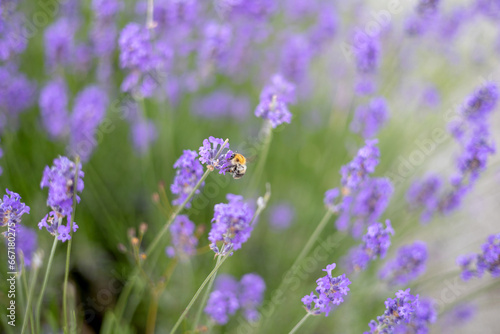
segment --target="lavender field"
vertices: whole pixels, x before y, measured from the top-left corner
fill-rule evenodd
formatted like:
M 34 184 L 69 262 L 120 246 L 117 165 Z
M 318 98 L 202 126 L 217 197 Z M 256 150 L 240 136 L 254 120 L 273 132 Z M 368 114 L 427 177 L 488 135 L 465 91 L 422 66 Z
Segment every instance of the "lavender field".
M 425 334 L 430 333 L 500 333 L 500 162 L 497 146 L 500 141 L 500 0 L 335 1 L 313 0 L 44 0 L 28 1 L 0 0 L 0 224 L 5 246 L 0 255 L 0 333 L 204 334 L 321 333 Z

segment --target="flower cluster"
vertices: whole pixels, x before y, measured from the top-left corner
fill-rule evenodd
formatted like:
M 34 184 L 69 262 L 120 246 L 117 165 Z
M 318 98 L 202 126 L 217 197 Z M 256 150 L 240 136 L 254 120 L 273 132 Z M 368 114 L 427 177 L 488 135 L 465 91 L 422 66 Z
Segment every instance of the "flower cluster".
M 371 138 L 375 136 L 378 132 L 381 127 L 386 123 L 389 117 L 387 102 L 383 97 L 378 97 L 371 100 L 368 105 L 363 105 L 358 107 L 355 112 L 353 120 L 351 124 L 351 130 L 356 133 L 360 133 L 364 138 Z
M 18 194 L 7 189 L 6 190 L 7 195 L 4 195 L 2 200 L 0 197 L 0 226 L 6 226 L 13 227 L 18 226 L 21 222 L 21 218 L 23 214 L 29 214 L 30 208 L 23 203 L 19 194 Z
M 221 255 L 231 254 L 234 250 L 238 250 L 249 238 L 253 229 L 252 220 L 254 215 L 254 211 L 249 204 L 244 201 L 242 196 L 227 194 L 228 204 L 222 203 L 216 204 L 214 208 L 214 217 L 212 220 L 212 227 L 209 233 L 208 238 L 210 242 L 210 247 L 216 254 Z M 221 249 L 217 246 L 217 242 L 223 242 Z
M 260 95 L 260 101 L 255 111 L 255 116 L 269 120 L 273 128 L 274 128 L 283 123 L 290 123 L 292 116 L 288 108 L 288 104 L 295 102 L 295 86 L 287 81 L 280 75 L 274 75 L 269 85 L 265 86 Z
M 406 245 L 399 248 L 395 259 L 388 261 L 384 267 L 380 270 L 379 275 L 381 279 L 386 280 L 392 285 L 405 285 L 418 277 L 424 273 L 426 269 L 426 264 L 428 256 L 427 246 L 424 242 L 418 241 L 410 245 Z
M 352 249 L 350 251 L 343 261 L 347 269 L 347 273 L 350 273 L 354 271 L 361 271 L 366 269 L 370 261 L 379 258 L 384 258 L 391 243 L 391 235 L 394 235 L 394 231 L 389 220 L 386 220 L 386 226 L 385 229 L 382 223 L 374 223 L 368 227 L 368 231 L 362 238 L 363 243 L 359 246 Z
M 377 317 L 377 321 L 373 320 L 369 323 L 370 331 L 364 334 L 380 334 L 403 333 L 427 333 L 429 324 L 435 322 L 437 318 L 436 306 L 432 300 L 423 300 L 419 299 L 419 295 L 412 295 L 409 288 L 405 290 L 400 290 L 395 294 L 397 298 L 391 299 L 389 297 L 385 303 L 386 309 L 382 316 Z
M 66 82 L 61 78 L 57 78 L 45 84 L 40 93 L 39 103 L 43 124 L 50 137 L 55 138 L 64 136 L 67 132 L 67 126 L 69 122 L 68 107 L 68 95 Z
M 332 309 L 332 307 L 340 305 L 344 300 L 342 296 L 346 295 L 350 290 L 348 286 L 351 284 L 350 280 L 343 274 L 337 277 L 332 277 L 332 272 L 337 265 L 334 263 L 327 266 L 323 271 L 327 272 L 327 275 L 321 278 L 316 281 L 317 285 L 316 290 L 317 295 L 313 292 L 303 297 L 301 301 L 302 301 L 307 311 L 312 314 L 317 315 L 323 313 L 327 316 Z
M 482 254 L 476 254 L 462 255 L 458 257 L 456 262 L 462 269 L 461 277 L 465 282 L 473 277 L 481 278 L 485 272 L 489 272 L 494 277 L 500 277 L 500 233 L 498 234 L 493 234 L 488 237 L 487 242 L 482 245 Z M 472 267 L 475 266 L 475 269 Z
M 450 122 L 450 131 L 462 148 L 462 152 L 458 157 L 456 163 L 457 172 L 450 177 L 450 188 L 440 191 L 442 181 L 436 176 L 429 176 L 421 180 L 415 181 L 407 193 L 407 198 L 411 206 L 415 208 L 423 208 L 422 221 L 427 221 L 436 213 L 447 214 L 457 209 L 461 204 L 465 195 L 469 193 L 482 172 L 486 169 L 488 158 L 496 151 L 492 142 L 488 122 L 488 117 L 497 106 L 499 95 L 497 86 L 491 83 L 487 83 L 474 91 L 466 100 L 459 110 L 462 119 Z
M 210 136 L 209 138 L 203 141 L 203 145 L 199 149 L 199 153 L 200 157 L 199 160 L 202 164 L 206 164 L 209 168 L 218 169 L 220 174 L 225 174 L 226 168 L 228 165 L 228 160 L 232 154 L 232 151 L 229 150 L 229 142 L 224 145 L 225 141 L 223 139 Z
M 82 90 L 76 97 L 71 122 L 71 131 L 70 146 L 72 151 L 80 156 L 83 162 L 88 161 L 92 152 L 95 147 L 96 143 L 94 136 L 98 126 L 104 118 L 108 102 L 107 95 L 101 89 L 96 86 L 90 86 Z
M 41 183 L 41 188 L 48 187 L 49 189 L 47 204 L 53 210 L 44 217 L 38 225 L 41 230 L 44 226 L 51 235 L 57 235 L 59 240 L 63 241 L 70 240 L 70 227 L 72 219 L 73 206 L 73 198 L 75 195 L 77 203 L 81 200 L 77 193 L 83 191 L 84 185 L 83 180 L 84 174 L 81 168 L 81 163 L 77 165 L 66 157 L 60 157 L 53 160 L 53 167 L 46 166 L 43 175 Z M 66 226 L 62 224 L 62 219 L 66 216 L 68 222 Z M 73 231 L 77 231 L 78 225 L 73 222 Z
M 368 179 L 369 175 L 373 173 L 379 162 L 380 152 L 376 145 L 379 141 L 375 139 L 373 140 L 367 140 L 365 146 L 358 150 L 356 157 L 349 163 L 340 169 L 342 189 L 342 193 L 350 193 L 358 189 L 358 186 Z
M 170 227 L 170 231 L 172 240 L 172 246 L 166 247 L 166 254 L 170 257 L 176 257 L 181 259 L 186 259 L 196 254 L 196 248 L 198 244 L 198 240 L 194 234 L 196 228 L 194 223 L 190 221 L 187 215 L 178 215 Z
M 419 0 L 414 13 L 406 20 L 405 27 L 406 33 L 411 36 L 416 36 L 421 35 L 430 30 L 436 27 L 439 22 L 438 17 L 439 12 L 438 11 L 439 0 Z
M 204 311 L 218 324 L 225 324 L 229 321 L 229 317 L 233 315 L 241 309 L 245 318 L 251 322 L 259 321 L 259 313 L 257 310 L 262 303 L 266 286 L 264 280 L 257 274 L 251 273 L 243 276 L 239 282 L 230 275 L 220 275 L 216 278 L 214 289 L 211 293 Z
M 183 203 L 201 178 L 203 173 L 203 168 L 201 164 L 197 159 L 198 155 L 195 151 L 185 150 L 181 156 L 175 163 L 173 167 L 177 169 L 175 178 L 171 186 L 172 193 L 177 196 L 172 203 L 174 205 L 179 205 Z M 185 208 L 190 208 L 191 204 L 189 201 Z M 197 189 L 195 194 L 199 193 L 201 189 Z

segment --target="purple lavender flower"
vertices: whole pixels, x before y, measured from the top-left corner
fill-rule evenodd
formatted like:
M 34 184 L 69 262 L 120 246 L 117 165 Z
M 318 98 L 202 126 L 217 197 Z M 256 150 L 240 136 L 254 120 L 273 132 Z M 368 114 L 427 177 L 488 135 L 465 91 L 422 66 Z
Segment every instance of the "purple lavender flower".
M 354 219 L 352 230 L 353 237 L 360 236 L 366 225 L 371 224 L 378 220 L 387 207 L 394 190 L 392 184 L 388 178 L 374 178 L 372 179 L 368 179 L 363 185 L 353 200 L 350 214 L 352 219 Z M 342 214 L 349 214 L 345 210 Z M 342 227 L 338 226 L 339 230 Z
M 338 207 L 335 203 L 335 200 L 339 197 L 340 193 L 339 189 L 338 188 L 334 188 L 329 190 L 328 189 L 325 193 L 324 198 L 324 203 L 326 207 L 330 210 L 337 213 Z
M 343 274 L 337 277 L 332 277 L 332 272 L 335 268 L 337 264 L 333 263 L 322 270 L 327 272 L 327 275 L 317 280 L 317 286 L 316 290 L 317 296 L 312 291 L 310 295 L 303 296 L 302 301 L 307 311 L 313 315 L 317 315 L 325 312 L 326 317 L 335 305 L 340 305 L 344 300 L 342 296 L 347 294 L 347 292 L 351 290 L 348 287 L 351 283 L 349 279 Z
M 238 298 L 238 290 L 239 288 L 238 283 L 231 275 L 219 275 L 216 280 L 214 286 L 214 291 L 210 295 L 204 311 L 208 315 L 219 324 L 226 324 L 229 320 L 229 316 L 234 315 L 240 306 Z
M 264 280 L 260 276 L 256 274 L 251 273 L 243 276 L 240 281 L 240 292 L 238 297 L 239 301 L 239 304 L 243 311 L 244 316 L 247 320 L 251 322 L 255 322 L 259 320 L 259 313 L 257 309 L 262 303 L 266 286 Z
M 32 106 L 35 101 L 36 86 L 22 73 L 12 64 L 4 66 L 0 66 L 0 109 L 2 112 L 0 115 L 0 132 L 7 124 L 7 120 L 11 120 L 13 126 L 16 124 L 18 115 L 19 114 Z
M 477 308 L 474 304 L 468 303 L 461 303 L 445 313 L 441 322 L 441 333 L 455 333 L 457 330 L 459 328 L 471 320 L 477 313 Z
M 353 121 L 351 124 L 351 130 L 356 133 L 361 133 L 364 138 L 370 138 L 376 135 L 380 129 L 387 121 L 389 117 L 387 104 L 385 99 L 381 97 L 378 97 L 371 100 L 367 106 L 361 106 L 356 109 Z
M 410 187 L 406 195 L 406 199 L 412 208 L 423 208 L 423 212 L 421 216 L 421 221 L 427 223 L 439 205 L 439 191 L 442 185 L 442 181 L 440 177 L 436 175 L 429 175 L 420 180 L 416 180 Z
M 70 147 L 71 151 L 80 156 L 83 162 L 88 161 L 93 150 L 97 144 L 94 137 L 97 128 L 105 116 L 108 100 L 106 93 L 96 86 L 89 86 L 79 93 L 76 98 L 71 119 L 71 130 Z
M 272 227 L 277 230 L 284 230 L 288 228 L 291 224 L 295 217 L 295 209 L 290 203 L 286 202 L 282 202 L 274 205 L 270 211 L 269 218 L 269 222 Z
M 439 91 L 436 87 L 432 86 L 428 86 L 423 90 L 422 97 L 422 101 L 426 106 L 431 108 L 436 107 L 441 103 L 441 95 Z
M 405 285 L 418 277 L 424 273 L 426 269 L 426 264 L 428 255 L 426 243 L 418 241 L 410 245 L 406 245 L 399 248 L 395 259 L 388 261 L 384 267 L 380 270 L 379 275 L 381 279 L 386 280 L 392 285 Z
M 46 165 L 41 183 L 41 188 L 48 187 L 49 189 L 47 204 L 53 210 L 47 215 L 46 215 L 38 225 L 41 230 L 44 226 L 52 235 L 58 235 L 58 238 L 63 241 L 67 240 L 69 236 L 69 231 L 72 212 L 73 196 L 76 196 L 76 201 L 79 202 L 80 198 L 77 193 L 82 191 L 84 187 L 83 179 L 84 175 L 80 163 L 77 165 L 66 157 L 61 157 L 54 160 L 54 165 L 50 168 Z M 66 215 L 68 222 L 66 227 L 61 229 L 61 224 L 62 220 Z M 73 223 L 74 232 L 78 227 L 77 223 Z M 78 171 L 77 182 L 75 186 L 75 175 Z
M 261 93 L 259 105 L 256 107 L 255 116 L 269 120 L 273 128 L 274 128 L 283 123 L 290 123 L 291 121 L 292 115 L 288 109 L 287 104 L 295 102 L 295 86 L 287 81 L 280 75 L 274 75 L 271 80 L 271 84 L 264 87 Z
M 71 22 L 69 18 L 65 17 L 61 17 L 45 30 L 44 40 L 45 42 L 45 52 L 46 64 L 49 70 L 52 71 L 58 66 L 64 66 L 69 64 L 73 58 L 74 48 L 74 36 L 76 28 L 75 22 Z
M 378 258 L 384 258 L 391 243 L 390 236 L 395 234 L 389 220 L 386 220 L 386 225 L 385 229 L 382 223 L 374 223 L 368 227 L 368 231 L 362 238 L 363 243 L 359 246 L 352 249 L 343 261 L 348 269 L 347 272 L 360 271 L 365 270 L 370 260 L 374 260 Z
M 68 102 L 68 96 L 66 82 L 61 78 L 57 78 L 48 82 L 42 89 L 40 93 L 39 103 L 43 124 L 47 132 L 53 138 L 63 137 L 68 131 L 69 125 L 69 117 L 67 108 Z
M 499 94 L 498 87 L 493 83 L 487 83 L 480 87 L 473 92 L 466 100 L 463 105 L 461 110 L 461 114 L 467 119 L 473 121 L 483 121 L 487 118 L 485 117 L 492 112 L 496 106 L 499 98 Z
M 210 21 L 203 29 L 203 39 L 199 51 L 199 60 L 201 69 L 224 63 L 228 57 L 230 44 L 232 39 L 232 30 L 230 25 L 220 25 Z
M 214 217 L 212 220 L 212 227 L 208 237 L 210 243 L 210 248 L 218 255 L 223 255 L 230 254 L 234 251 L 239 249 L 249 238 L 253 229 L 252 220 L 254 212 L 248 204 L 243 201 L 243 197 L 231 194 L 227 194 L 228 204 L 221 203 L 214 206 Z M 221 248 L 217 247 L 217 242 L 223 242 Z
M 316 54 L 322 50 L 324 45 L 328 42 L 333 39 L 338 30 L 339 22 L 338 16 L 335 9 L 331 5 L 327 4 L 319 8 L 317 22 L 310 30 L 308 34 L 309 44 L 312 50 Z
M 2 8 L 0 8 L 0 15 L 2 19 L 0 23 L 0 61 L 7 61 L 16 55 L 22 53 L 26 48 L 28 40 L 25 36 L 27 29 L 24 24 L 26 21 L 24 14 L 16 11 L 16 7 L 17 3 L 13 2 L 2 2 Z
M 246 120 L 250 110 L 250 102 L 245 96 L 237 96 L 230 92 L 225 90 L 218 90 L 195 101 L 194 105 L 192 108 L 194 114 L 206 118 L 221 118 L 230 117 L 240 121 Z
M 142 119 L 138 119 L 137 121 L 132 124 L 132 141 L 135 149 L 138 153 L 142 155 L 146 153 L 151 143 L 155 141 L 157 137 L 157 133 L 155 125 L 153 121 L 149 120 Z
M 37 234 L 35 230 L 31 229 L 19 224 L 16 230 L 16 251 L 18 258 L 22 251 L 25 266 L 27 267 L 31 266 L 32 259 L 33 255 L 37 248 Z
M 355 58 L 358 72 L 362 74 L 370 74 L 375 73 L 380 65 L 380 44 L 378 36 L 370 37 L 364 35 L 365 38 L 358 38 L 360 37 L 354 39 L 353 48 Z
M 187 215 L 178 215 L 170 227 L 171 236 L 172 240 L 172 246 L 166 247 L 166 252 L 169 257 L 176 257 L 181 259 L 187 259 L 192 256 L 196 254 L 196 248 L 198 244 L 198 239 L 194 235 L 195 230 L 196 226 L 192 221 L 190 221 Z
M 483 278 L 485 272 L 489 272 L 494 277 L 500 277 L 500 233 L 498 234 L 493 234 L 488 237 L 487 242 L 482 245 L 482 253 L 478 254 L 462 255 L 457 258 L 457 264 L 461 267 L 462 271 L 461 276 L 465 282 L 473 277 Z M 475 269 L 472 267 L 475 266 Z
M 288 78 L 292 80 L 296 83 L 299 83 L 303 81 L 307 73 L 312 55 L 312 50 L 306 38 L 300 35 L 294 35 L 286 43 L 283 48 L 281 59 L 281 72 Z
M 183 154 L 175 163 L 173 167 L 177 169 L 175 178 L 171 186 L 172 193 L 177 196 L 172 203 L 174 205 L 179 205 L 183 203 L 201 178 L 203 173 L 203 168 L 197 158 L 198 154 L 194 151 L 184 150 Z M 185 208 L 190 208 L 192 203 L 188 202 Z M 201 189 L 197 189 L 195 194 L 199 193 Z
M 19 194 L 18 194 L 7 189 L 6 190 L 7 195 L 2 196 L 4 200 L 0 199 L 0 216 L 1 220 L 0 222 L 0 226 L 6 226 L 13 227 L 18 226 L 21 222 L 21 218 L 23 214 L 30 214 L 30 208 L 23 203 Z
M 199 153 L 200 157 L 199 159 L 201 163 L 210 166 L 215 169 L 219 169 L 221 174 L 225 174 L 225 165 L 227 162 L 227 156 L 233 153 L 227 149 L 229 149 L 229 142 L 223 148 L 222 145 L 224 144 L 224 140 L 220 138 L 215 138 L 211 136 L 207 139 L 204 139 L 203 144 L 199 149 Z
M 367 334 L 413 333 L 428 333 L 428 328 L 429 324 L 435 322 L 437 316 L 435 304 L 432 300 L 420 300 L 418 295 L 415 296 L 410 293 L 410 289 L 400 290 L 396 293 L 396 298 L 392 299 L 389 297 L 385 303 L 386 310 L 382 316 L 377 317 L 377 321 L 373 320 L 369 322 L 370 331 L 364 333 Z
M 379 162 L 380 153 L 379 149 L 375 146 L 378 142 L 377 138 L 372 140 L 367 140 L 366 145 L 359 150 L 356 157 L 348 164 L 343 166 L 340 171 L 342 177 L 341 182 L 342 186 L 346 189 L 341 190 L 344 193 L 350 193 L 358 188 L 359 185 L 368 178 L 369 174 L 373 173 Z

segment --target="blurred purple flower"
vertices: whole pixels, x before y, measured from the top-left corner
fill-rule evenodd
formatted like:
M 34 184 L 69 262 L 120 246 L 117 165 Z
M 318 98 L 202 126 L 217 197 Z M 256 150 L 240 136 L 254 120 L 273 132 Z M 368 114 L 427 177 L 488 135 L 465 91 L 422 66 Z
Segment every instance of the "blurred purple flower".
M 11 64 L 4 66 L 0 66 L 0 133 L 6 125 L 7 121 L 9 120 L 13 123 L 13 127 L 17 122 L 18 114 L 19 114 L 32 106 L 35 101 L 36 88 L 35 84 L 28 79 L 23 73 L 19 72 L 17 68 Z
M 406 195 L 407 201 L 413 209 L 422 208 L 423 210 L 421 217 L 421 222 L 428 222 L 439 205 L 439 191 L 442 185 L 442 181 L 440 177 L 436 175 L 427 175 L 423 179 L 414 181 L 410 187 Z
M 353 49 L 357 67 L 358 72 L 362 74 L 368 74 L 375 73 L 380 65 L 380 42 L 377 36 L 370 37 L 367 35 L 362 35 L 363 37 L 356 35 L 353 41 Z
M 240 281 L 240 292 L 238 297 L 240 306 L 243 310 L 244 317 L 251 322 L 255 322 L 259 320 L 259 313 L 257 309 L 262 303 L 266 286 L 265 282 L 259 275 L 252 273 L 243 276 Z
M 48 82 L 42 89 L 40 93 L 39 103 L 43 124 L 49 135 L 53 138 L 57 138 L 65 136 L 68 132 L 69 128 L 68 101 L 68 91 L 66 83 L 63 78 L 57 78 Z
M 385 229 L 382 223 L 374 223 L 369 226 L 366 234 L 362 238 L 363 243 L 361 245 L 351 249 L 347 256 L 343 260 L 345 266 L 346 266 L 348 274 L 355 271 L 361 271 L 367 268 L 369 261 L 379 258 L 384 258 L 391 243 L 390 236 L 395 234 L 389 220 L 386 220 L 386 225 Z
M 356 109 L 355 113 L 354 118 L 351 124 L 351 130 L 356 133 L 360 133 L 366 139 L 373 137 L 377 134 L 380 129 L 387 121 L 389 117 L 388 108 L 385 98 L 378 97 L 371 100 L 368 105 L 364 106 L 360 106 Z
M 481 246 L 482 252 L 481 254 L 476 254 L 462 255 L 457 258 L 457 265 L 461 266 L 462 271 L 461 276 L 465 282 L 473 277 L 483 278 L 485 272 L 489 272 L 493 278 L 500 277 L 500 233 L 498 234 L 493 234 L 489 236 L 486 243 Z
M 214 285 L 214 289 L 211 293 L 204 311 L 208 315 L 219 324 L 223 325 L 229 321 L 229 317 L 235 314 L 240 306 L 238 298 L 238 283 L 231 275 L 219 275 L 216 280 Z
M 185 150 L 184 151 L 180 158 L 175 163 L 173 167 L 177 169 L 175 178 L 171 186 L 172 193 L 177 196 L 172 202 L 173 205 L 179 205 L 183 203 L 201 178 L 203 174 L 203 168 L 197 157 L 198 155 L 195 151 Z M 186 209 L 191 207 L 190 200 L 186 205 Z M 196 190 L 195 194 L 198 194 L 203 183 L 200 188 Z
M 255 111 L 255 116 L 269 120 L 273 128 L 274 128 L 283 123 L 290 123 L 291 121 L 292 115 L 288 109 L 287 103 L 295 103 L 295 86 L 287 81 L 280 75 L 274 75 L 271 79 L 271 84 L 264 87 L 260 95 L 260 101 Z
M 463 105 L 460 111 L 463 116 L 467 119 L 471 121 L 485 121 L 487 115 L 491 113 L 495 108 L 497 104 L 499 97 L 499 93 L 497 85 L 489 82 L 475 90 L 466 100 Z
M 75 22 L 66 17 L 61 17 L 46 29 L 44 34 L 45 50 L 46 65 L 49 71 L 54 71 L 59 66 L 69 65 L 73 59 L 75 50 L 74 39 L 74 35 L 77 27 Z
M 16 244 L 15 242 L 17 257 L 20 257 L 20 252 L 22 252 L 24 260 L 25 267 L 30 267 L 32 262 L 32 257 L 38 246 L 37 241 L 37 234 L 35 230 L 31 229 L 19 224 L 16 230 Z
M 187 215 L 178 215 L 170 227 L 171 238 L 172 242 L 172 246 L 167 247 L 166 252 L 169 257 L 176 257 L 182 260 L 187 259 L 192 256 L 196 254 L 196 248 L 198 244 L 198 239 L 194 235 L 195 230 L 196 226 L 192 221 L 190 221 Z
M 269 220 L 271 227 L 277 230 L 284 230 L 290 227 L 291 224 L 295 217 L 295 209 L 290 203 L 286 202 L 283 202 L 276 204 L 270 209 Z
M 218 255 L 232 254 L 232 252 L 239 249 L 249 238 L 254 227 L 250 224 L 255 213 L 248 204 L 244 202 L 243 197 L 231 194 L 227 194 L 228 204 L 222 203 L 216 204 L 214 208 L 214 217 L 212 220 L 212 227 L 208 237 L 210 244 L 210 248 Z M 221 249 L 217 246 L 217 242 L 223 242 Z
M 281 58 L 281 71 L 285 77 L 290 79 L 296 83 L 301 83 L 307 74 L 312 55 L 312 50 L 306 38 L 300 35 L 294 35 L 288 39 L 283 48 Z
M 242 122 L 248 117 L 250 109 L 250 101 L 245 96 L 237 96 L 230 92 L 225 90 L 218 90 L 210 94 L 200 98 L 195 101 L 192 108 L 193 113 L 204 118 L 221 118 L 230 117 Z
M 350 290 L 348 286 L 351 284 L 350 280 L 343 274 L 337 277 L 332 277 L 332 272 L 335 268 L 337 264 L 333 263 L 322 270 L 327 272 L 327 275 L 317 280 L 317 287 L 315 290 L 318 295 L 313 292 L 309 295 L 304 296 L 301 300 L 306 308 L 307 312 L 316 315 L 323 313 L 327 316 L 333 307 L 340 305 L 344 300 L 342 296 L 347 294 Z
M 151 144 L 155 141 L 157 137 L 157 133 L 155 125 L 153 121 L 143 119 L 139 119 L 132 123 L 132 141 L 135 149 L 138 153 L 142 155 L 146 153 Z
M 379 275 L 381 279 L 386 280 L 392 285 L 405 285 L 418 277 L 424 273 L 426 269 L 426 264 L 428 255 L 426 243 L 418 241 L 410 245 L 406 245 L 399 248 L 396 255 L 396 258 L 387 262 L 385 266 L 380 270 Z

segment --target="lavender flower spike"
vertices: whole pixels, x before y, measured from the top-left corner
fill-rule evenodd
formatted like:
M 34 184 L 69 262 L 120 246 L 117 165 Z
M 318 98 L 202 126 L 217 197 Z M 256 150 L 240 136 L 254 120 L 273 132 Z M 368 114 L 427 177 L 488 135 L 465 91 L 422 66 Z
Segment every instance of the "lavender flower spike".
M 187 259 L 192 256 L 196 254 L 196 247 L 198 244 L 198 239 L 194 236 L 195 228 L 195 224 L 189 220 L 188 216 L 184 215 L 178 215 L 172 224 L 170 228 L 172 239 L 172 246 L 166 247 L 166 252 L 169 257 L 176 257 L 182 260 Z
M 175 178 L 171 186 L 172 193 L 177 196 L 172 203 L 174 205 L 179 205 L 184 202 L 203 175 L 203 168 L 201 164 L 197 159 L 198 155 L 195 151 L 185 150 L 181 156 L 175 163 L 173 167 L 177 169 Z M 189 201 L 185 208 L 190 208 L 191 204 Z M 201 189 L 197 189 L 195 194 L 199 193 Z
M 239 288 L 238 283 L 231 275 L 226 275 L 222 274 L 217 277 L 214 286 L 214 291 L 211 293 L 204 311 L 216 322 L 222 325 L 228 323 L 230 315 L 234 315 L 240 306 L 238 298 L 238 292 Z
M 385 303 L 386 309 L 383 315 L 377 317 L 377 321 L 373 320 L 369 323 L 370 331 L 363 334 L 379 334 L 402 333 L 428 333 L 428 328 L 429 324 L 435 322 L 437 315 L 435 306 L 433 300 L 420 300 L 418 295 L 415 296 L 410 293 L 410 289 L 400 290 L 395 294 L 397 298 L 391 299 L 389 297 Z
M 223 203 L 215 205 L 214 211 L 214 217 L 212 220 L 212 227 L 208 237 L 210 243 L 210 248 L 218 255 L 223 255 L 232 254 L 233 251 L 239 249 L 249 238 L 254 227 L 250 224 L 254 215 L 254 210 L 252 210 L 248 204 L 243 201 L 243 197 L 231 194 L 227 194 L 228 204 Z M 223 242 L 222 248 L 217 247 L 217 242 Z
M 41 183 L 41 188 L 48 187 L 49 189 L 47 204 L 53 210 L 47 215 L 46 215 L 38 225 L 39 229 L 46 228 L 49 233 L 58 236 L 58 239 L 64 242 L 70 238 L 69 232 L 73 209 L 73 196 L 76 196 L 76 201 L 79 202 L 81 198 L 76 194 L 82 191 L 84 187 L 83 179 L 84 175 L 80 163 L 77 165 L 66 157 L 61 157 L 54 160 L 54 165 L 50 168 L 46 165 Z M 67 217 L 67 226 L 61 225 L 63 217 Z M 78 230 L 78 225 L 73 222 L 73 231 Z M 75 173 L 78 173 L 75 185 Z
M 315 315 L 324 313 L 327 317 L 333 306 L 339 305 L 344 301 L 342 296 L 347 294 L 347 292 L 351 290 L 348 287 L 351 283 L 349 279 L 344 274 L 337 277 L 332 277 L 332 272 L 335 268 L 337 264 L 333 263 L 322 270 L 327 272 L 327 275 L 317 280 L 317 286 L 316 291 L 319 295 L 315 295 L 313 291 L 308 295 L 304 296 L 301 301 L 302 301 L 308 313 Z
M 288 109 L 287 103 L 295 103 L 295 86 L 287 81 L 280 75 L 274 75 L 271 80 L 271 85 L 265 86 L 260 95 L 260 101 L 255 111 L 255 116 L 269 120 L 273 128 L 274 128 L 283 123 L 290 123 L 291 121 L 292 115 Z
M 4 195 L 2 200 L 0 198 L 0 226 L 17 227 L 21 222 L 21 216 L 24 214 L 29 214 L 30 208 L 23 203 L 19 194 L 13 192 L 6 189 L 8 195 Z
M 462 271 L 461 276 L 465 282 L 473 277 L 483 278 L 485 272 L 489 272 L 494 277 L 500 277 L 500 233 L 497 234 L 493 234 L 488 237 L 487 242 L 482 245 L 482 253 L 478 254 L 462 255 L 457 258 L 457 264 L 461 267 Z
M 244 317 L 250 322 L 254 322 L 259 320 L 259 313 L 256 309 L 262 304 L 265 288 L 266 290 L 266 285 L 262 277 L 254 273 L 250 273 L 243 276 L 240 281 L 240 287 L 239 302 L 240 306 L 243 310 Z
M 428 255 L 426 243 L 418 241 L 410 245 L 403 246 L 399 248 L 395 259 L 388 262 L 379 274 L 381 279 L 388 280 L 391 285 L 405 285 L 424 273 L 426 269 L 426 263 Z
M 200 157 L 199 160 L 202 164 L 206 164 L 208 168 L 217 169 L 223 174 L 225 174 L 225 168 L 229 158 L 232 153 L 229 149 L 229 143 L 224 144 L 225 142 L 223 139 L 210 136 L 209 139 L 205 139 L 203 142 L 203 146 L 199 147 L 199 153 Z

